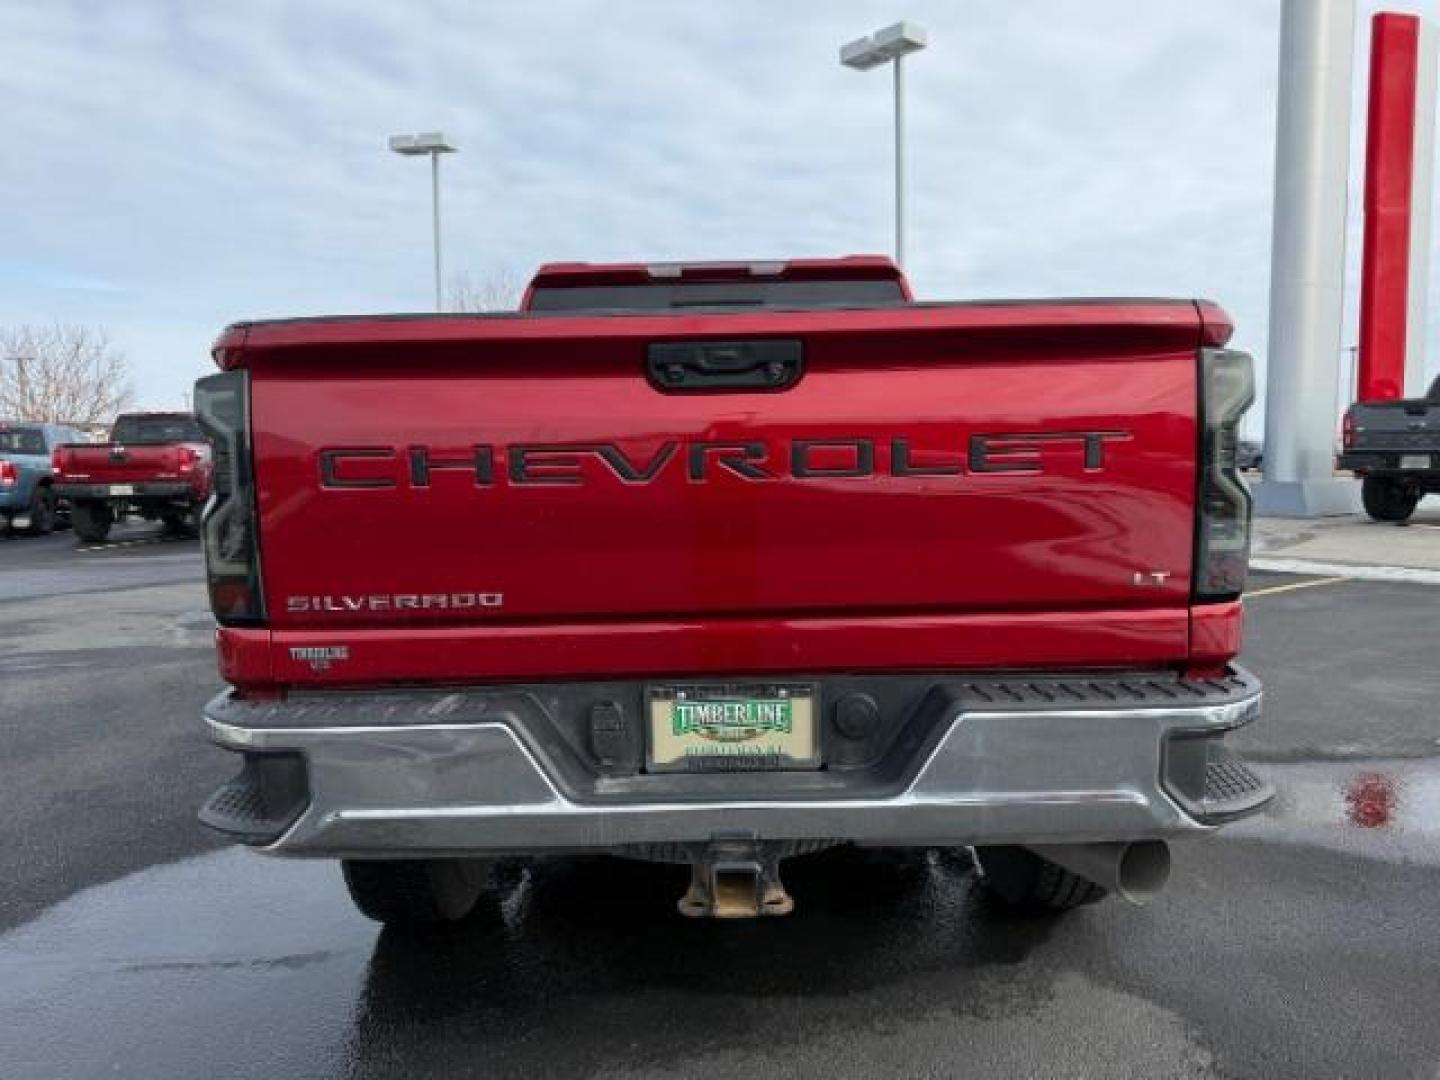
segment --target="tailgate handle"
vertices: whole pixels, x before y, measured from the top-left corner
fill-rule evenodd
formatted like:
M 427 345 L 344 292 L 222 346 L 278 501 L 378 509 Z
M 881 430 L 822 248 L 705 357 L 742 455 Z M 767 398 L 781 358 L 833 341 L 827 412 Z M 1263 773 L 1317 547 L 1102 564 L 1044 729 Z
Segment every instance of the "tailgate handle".
M 751 341 L 652 343 L 647 348 L 647 375 L 655 386 L 668 391 L 739 390 L 747 389 L 782 390 L 796 384 L 803 371 L 803 347 L 799 340 L 761 340 Z

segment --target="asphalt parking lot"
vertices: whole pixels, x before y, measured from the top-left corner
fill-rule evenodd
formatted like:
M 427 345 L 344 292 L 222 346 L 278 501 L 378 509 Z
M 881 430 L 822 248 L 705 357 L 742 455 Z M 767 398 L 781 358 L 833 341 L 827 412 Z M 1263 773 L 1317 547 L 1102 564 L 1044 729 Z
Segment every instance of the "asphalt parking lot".
M 447 936 L 411 937 L 382 932 L 351 910 L 334 865 L 268 859 L 224 846 L 194 824 L 193 811 L 231 766 L 200 734 L 199 706 L 217 689 L 197 546 L 130 523 L 102 548 L 78 550 L 72 536 L 0 538 L 0 898 L 0 1077 L 343 1076 L 628 1077 L 847 1076 L 1435 1077 L 1440 1066 L 1440 873 L 1440 675 L 1440 586 L 1313 575 L 1254 575 L 1245 661 L 1267 681 L 1267 715 L 1239 743 L 1282 788 L 1271 810 L 1209 842 L 1177 848 L 1171 889 L 1144 910 L 1110 902 L 1048 922 L 1017 919 L 987 905 L 962 852 L 901 859 L 842 850 L 793 862 L 786 875 L 798 909 L 791 918 L 742 923 L 687 922 L 673 912 L 680 885 L 673 869 L 584 858 L 509 869 L 496 903 Z

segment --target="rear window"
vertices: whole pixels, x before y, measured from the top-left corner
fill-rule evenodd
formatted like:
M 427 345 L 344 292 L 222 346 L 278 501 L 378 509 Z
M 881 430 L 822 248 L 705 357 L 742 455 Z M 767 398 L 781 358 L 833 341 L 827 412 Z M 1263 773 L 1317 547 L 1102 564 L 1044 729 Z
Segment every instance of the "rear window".
M 154 416 L 150 417 L 123 417 L 117 420 L 111 436 L 113 442 L 137 445 L 150 445 L 183 442 L 202 442 L 206 440 L 195 418 L 184 416 Z
M 6 453 L 43 456 L 47 453 L 43 433 L 40 428 L 24 427 L 0 428 L 0 453 Z
M 653 282 L 640 284 L 537 288 L 530 299 L 530 311 L 648 311 L 693 308 L 733 307 L 824 307 L 897 303 L 905 300 L 897 280 L 861 280 L 674 282 Z

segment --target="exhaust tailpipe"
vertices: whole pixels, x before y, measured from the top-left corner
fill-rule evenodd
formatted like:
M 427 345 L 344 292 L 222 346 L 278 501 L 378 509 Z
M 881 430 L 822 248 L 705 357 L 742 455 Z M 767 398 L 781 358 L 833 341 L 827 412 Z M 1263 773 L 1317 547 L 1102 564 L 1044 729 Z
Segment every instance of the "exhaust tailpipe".
M 1144 905 L 1161 892 L 1169 878 L 1171 862 L 1169 847 L 1164 841 L 1150 841 L 1052 845 L 1035 845 L 1028 848 L 1035 854 L 1089 880 L 1133 904 Z

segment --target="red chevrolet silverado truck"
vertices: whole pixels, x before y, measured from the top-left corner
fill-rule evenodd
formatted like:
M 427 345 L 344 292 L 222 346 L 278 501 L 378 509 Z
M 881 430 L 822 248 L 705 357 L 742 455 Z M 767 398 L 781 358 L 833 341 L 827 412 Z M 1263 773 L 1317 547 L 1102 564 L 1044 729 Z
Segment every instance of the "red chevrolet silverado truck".
M 91 543 L 104 541 L 114 523 L 133 511 L 147 520 L 162 520 L 167 528 L 176 531 L 189 525 L 210 494 L 212 470 L 211 447 L 192 413 L 122 413 L 113 424 L 108 443 L 66 443 L 53 450 L 54 491 L 71 502 L 74 529 L 79 540 Z
M 1249 356 L 1224 348 L 1233 328 L 1214 304 L 1187 300 L 916 302 L 888 259 L 853 257 L 783 263 L 542 267 L 517 313 L 323 318 L 237 323 L 214 346 L 220 372 L 197 383 L 197 411 L 216 448 L 216 490 L 202 523 L 222 673 L 231 687 L 206 708 L 209 736 L 241 757 L 240 771 L 201 810 L 206 824 L 274 854 L 337 858 L 358 908 L 390 924 L 458 919 L 480 899 L 495 858 L 591 850 L 690 866 L 684 914 L 742 916 L 788 912 L 781 860 L 835 844 L 972 849 L 983 881 L 1004 902 L 1058 910 L 1114 893 L 1143 902 L 1166 881 L 1170 840 L 1202 836 L 1263 806 L 1273 792 L 1224 741 L 1261 711 L 1258 681 L 1238 666 L 1251 499 L 1234 466 L 1238 421 L 1254 395 Z

